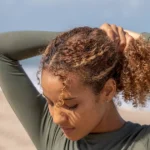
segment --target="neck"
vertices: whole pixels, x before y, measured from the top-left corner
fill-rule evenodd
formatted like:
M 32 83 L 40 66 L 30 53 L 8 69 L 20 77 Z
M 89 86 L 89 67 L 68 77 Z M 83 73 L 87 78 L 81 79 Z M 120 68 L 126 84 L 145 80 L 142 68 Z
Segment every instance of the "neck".
M 108 104 L 108 108 L 106 112 L 103 117 L 103 118 L 98 125 L 94 130 L 93 132 L 101 133 L 106 132 L 111 132 L 119 129 L 123 126 L 125 122 L 118 112 L 116 107 L 113 102 L 113 101 L 109 103 Z

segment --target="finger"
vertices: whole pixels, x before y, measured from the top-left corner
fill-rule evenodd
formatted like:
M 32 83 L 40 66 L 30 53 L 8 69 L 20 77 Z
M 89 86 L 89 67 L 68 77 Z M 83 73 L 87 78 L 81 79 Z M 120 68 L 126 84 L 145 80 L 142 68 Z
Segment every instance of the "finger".
M 127 45 L 135 40 L 132 36 L 127 33 L 125 34 L 126 38 L 126 41 Z
M 116 25 L 112 24 L 113 25 L 110 25 L 113 30 L 115 34 L 115 44 L 116 42 L 119 46 L 120 40 L 120 39 L 118 31 L 118 27 Z
M 105 30 L 108 28 L 110 28 L 110 25 L 107 23 L 105 23 L 101 25 L 100 28 L 100 29 Z
M 126 44 L 126 36 L 125 38 L 126 33 L 124 31 L 122 27 L 118 27 L 118 31 L 120 40 L 120 48 L 123 49 L 125 48 Z
M 127 33 L 125 35 L 126 40 L 126 44 L 125 49 L 126 50 L 131 43 L 134 42 L 134 38 Z
M 116 37 L 116 35 L 114 31 L 110 28 L 110 29 L 107 30 L 107 34 L 109 38 L 113 41 L 115 41 Z
M 103 30 L 104 30 L 109 38 L 113 41 L 115 40 L 115 35 L 116 37 L 115 33 L 109 24 L 106 23 L 104 24 L 99 28 Z
M 116 25 L 112 24 L 113 25 L 110 25 L 117 37 L 118 35 L 119 37 L 118 31 L 118 27 Z

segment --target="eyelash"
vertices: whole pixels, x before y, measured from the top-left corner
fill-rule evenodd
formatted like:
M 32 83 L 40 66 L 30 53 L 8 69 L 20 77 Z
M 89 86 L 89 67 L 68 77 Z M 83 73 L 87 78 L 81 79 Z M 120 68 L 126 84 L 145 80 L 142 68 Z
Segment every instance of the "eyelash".
M 67 109 L 72 110 L 76 109 L 78 106 L 78 104 L 76 104 L 73 106 L 68 107 L 70 106 L 67 106 L 66 105 Z

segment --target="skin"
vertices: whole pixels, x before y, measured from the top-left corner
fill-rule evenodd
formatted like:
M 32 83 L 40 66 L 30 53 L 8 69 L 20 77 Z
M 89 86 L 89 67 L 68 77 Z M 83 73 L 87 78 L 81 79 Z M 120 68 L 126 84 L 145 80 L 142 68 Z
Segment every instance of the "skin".
M 43 94 L 46 98 L 48 103 L 49 111 L 52 117 L 55 124 L 59 125 L 67 138 L 71 140 L 78 140 L 82 138 L 90 133 L 95 133 L 110 132 L 118 129 L 122 127 L 125 122 L 120 116 L 117 111 L 112 100 L 116 92 L 116 84 L 113 79 L 109 79 L 106 83 L 103 89 L 101 90 L 99 95 L 95 95 L 90 87 L 83 85 L 79 76 L 73 73 L 69 73 L 68 77 L 69 79 L 66 90 L 65 89 L 63 97 L 64 101 L 64 105 L 60 107 L 55 106 L 59 100 L 59 96 L 61 95 L 61 90 L 63 87 L 62 81 L 56 76 L 55 76 L 47 70 L 43 70 L 42 74 L 41 83 L 43 90 Z

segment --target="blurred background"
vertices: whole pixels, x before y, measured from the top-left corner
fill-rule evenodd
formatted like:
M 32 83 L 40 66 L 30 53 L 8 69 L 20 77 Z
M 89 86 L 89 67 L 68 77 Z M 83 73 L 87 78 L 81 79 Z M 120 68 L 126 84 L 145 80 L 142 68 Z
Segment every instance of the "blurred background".
M 75 27 L 82 26 L 98 27 L 106 22 L 111 24 L 115 24 L 121 26 L 126 29 L 141 33 L 142 32 L 150 32 L 150 0 L 86 0 L 0 0 L 0 32 L 31 30 L 54 31 L 65 31 Z M 13 112 L 6 101 L 3 95 L 1 93 L 0 100 L 0 150 L 22 150 L 26 149 L 31 150 L 35 150 L 34 146 L 26 134 L 26 133 Z M 36 87 L 40 90 L 40 88 L 37 84 L 36 75 L 40 59 L 40 56 L 28 60 L 20 61 L 32 81 Z M 121 107 L 127 110 L 131 111 L 135 111 L 130 104 L 123 103 Z M 150 111 L 149 105 L 145 108 L 138 108 L 138 110 Z M 121 97 L 121 95 L 118 96 Z

